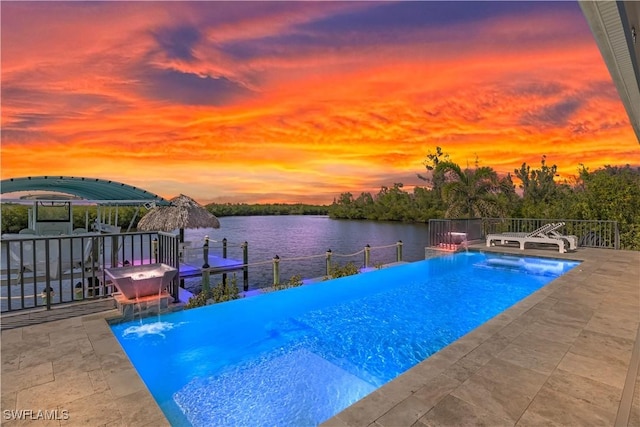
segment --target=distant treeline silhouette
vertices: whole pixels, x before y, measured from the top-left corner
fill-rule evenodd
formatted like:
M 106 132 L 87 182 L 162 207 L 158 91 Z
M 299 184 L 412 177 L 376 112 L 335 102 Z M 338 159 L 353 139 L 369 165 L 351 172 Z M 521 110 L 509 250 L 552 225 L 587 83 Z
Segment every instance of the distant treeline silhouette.
M 424 222 L 436 218 L 493 217 L 532 218 L 559 218 L 585 220 L 611 220 L 619 222 L 621 248 L 640 250 L 640 166 L 604 166 L 593 171 L 580 164 L 578 168 L 578 175 L 570 182 L 566 180 L 557 181 L 557 165 L 547 165 L 546 156 L 542 156 L 540 168 L 533 168 L 525 163 L 511 175 L 499 176 L 492 167 L 475 165 L 463 169 L 437 146 L 436 152 L 428 154 L 424 164 L 428 172 L 417 176 L 426 182 L 424 187 L 415 187 L 412 192 L 404 191 L 402 183 L 396 183 L 391 187 L 383 186 L 377 194 L 363 192 L 356 196 L 349 192 L 341 193 L 329 208 L 330 218 Z M 513 181 L 514 175 L 519 180 L 518 191 Z
M 295 204 L 276 203 L 272 204 L 258 204 L 236 203 L 212 203 L 205 206 L 209 211 L 218 217 L 231 216 L 275 215 L 328 215 L 329 211 L 329 206 L 325 205 Z
M 405 190 L 402 183 L 394 183 L 391 187 L 383 186 L 377 194 L 362 191 L 357 197 L 349 192 L 342 193 L 329 205 L 294 204 L 276 203 L 272 204 L 216 203 L 209 204 L 205 207 L 216 216 L 289 215 L 327 215 L 335 219 L 353 219 L 416 222 L 424 222 L 436 218 L 490 217 L 533 218 L 559 218 L 585 220 L 611 220 L 619 222 L 621 248 L 640 250 L 640 166 L 604 166 L 593 171 L 579 164 L 578 174 L 571 182 L 557 180 L 557 166 L 547 164 L 546 156 L 542 156 L 540 168 L 533 168 L 525 163 L 511 174 L 499 176 L 493 168 L 476 164 L 472 167 L 462 168 L 437 146 L 435 153 L 429 153 L 424 162 L 427 173 L 417 175 L 426 185 L 415 187 L 411 192 Z M 27 226 L 27 206 L 2 203 L 2 233 L 16 233 Z M 90 224 L 96 217 L 96 206 L 83 207 L 74 208 L 74 227 L 85 227 L 85 211 L 89 211 Z M 119 209 L 119 224 L 128 225 L 135 213 L 135 207 Z M 520 181 L 517 189 L 512 177 Z M 143 210 L 137 219 L 147 211 Z

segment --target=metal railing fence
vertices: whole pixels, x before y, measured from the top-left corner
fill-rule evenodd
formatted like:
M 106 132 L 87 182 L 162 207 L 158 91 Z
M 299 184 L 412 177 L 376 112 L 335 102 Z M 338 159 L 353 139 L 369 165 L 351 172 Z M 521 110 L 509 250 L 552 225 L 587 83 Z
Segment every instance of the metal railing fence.
M 560 234 L 577 236 L 578 240 L 578 247 L 586 247 L 616 249 L 620 249 L 620 238 L 619 225 L 617 221 L 601 220 L 548 219 L 532 218 L 482 218 L 483 235 L 503 233 L 506 232 L 531 232 L 546 224 L 561 222 L 565 225 L 557 230 Z
M 176 268 L 179 268 L 178 249 L 178 235 L 158 232 L 135 232 L 129 233 L 98 234 L 94 233 L 58 236 L 44 236 L 25 234 L 13 236 L 3 236 L 0 240 L 0 312 L 6 312 L 37 307 L 45 307 L 49 309 L 54 305 L 110 296 L 115 290 L 113 285 L 108 282 L 103 269 L 129 264 L 140 265 L 162 262 Z M 168 289 L 172 296 L 178 297 L 178 281 L 174 280 Z

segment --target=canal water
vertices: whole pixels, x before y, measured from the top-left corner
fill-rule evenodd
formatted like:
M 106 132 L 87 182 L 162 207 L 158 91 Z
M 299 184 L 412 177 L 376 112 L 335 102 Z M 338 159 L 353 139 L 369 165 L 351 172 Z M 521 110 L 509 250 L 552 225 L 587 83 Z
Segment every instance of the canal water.
M 362 251 L 367 244 L 371 246 L 371 265 L 394 262 L 396 258 L 396 242 L 402 241 L 402 260 L 407 261 L 423 260 L 428 237 L 428 224 L 409 224 L 397 222 L 384 222 L 353 220 L 335 220 L 325 216 L 308 216 L 288 215 L 276 216 L 219 217 L 221 225 L 220 229 L 199 229 L 185 230 L 185 240 L 190 242 L 195 247 L 201 247 L 206 235 L 213 240 L 210 244 L 211 254 L 220 255 L 222 238 L 228 238 L 228 257 L 242 261 L 242 250 L 240 246 L 245 240 L 248 244 L 249 264 L 267 263 L 249 267 L 249 278 L 250 288 L 260 288 L 272 284 L 273 271 L 272 260 L 277 255 L 280 259 L 280 269 L 281 281 L 286 282 L 292 275 L 300 275 L 304 279 L 325 276 L 326 266 L 325 255 L 329 248 L 332 252 L 332 263 L 342 265 L 352 262 L 360 268 L 364 263 L 364 255 L 360 253 L 356 255 L 346 256 Z M 242 288 L 242 271 L 236 273 L 239 287 Z M 214 277 L 212 282 L 220 281 L 220 277 Z M 319 256 L 311 259 L 299 259 L 312 256 Z M 378 249 L 381 245 L 388 247 Z

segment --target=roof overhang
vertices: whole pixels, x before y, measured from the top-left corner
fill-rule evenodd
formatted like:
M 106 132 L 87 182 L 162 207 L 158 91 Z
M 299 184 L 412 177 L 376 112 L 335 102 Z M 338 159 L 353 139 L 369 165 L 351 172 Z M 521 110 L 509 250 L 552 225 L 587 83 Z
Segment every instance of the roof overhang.
M 591 1 L 579 0 L 580 6 L 590 27 L 622 101 L 639 142 L 640 142 L 640 75 L 638 63 L 640 56 L 640 2 L 634 1 Z
M 40 176 L 33 177 L 12 178 L 0 181 L 0 194 L 13 193 L 25 193 L 37 191 L 43 191 L 67 194 L 80 197 L 85 201 L 119 204 L 130 204 L 134 205 L 148 203 L 162 205 L 169 205 L 168 201 L 157 195 L 131 185 L 109 180 L 81 177 L 55 176 Z

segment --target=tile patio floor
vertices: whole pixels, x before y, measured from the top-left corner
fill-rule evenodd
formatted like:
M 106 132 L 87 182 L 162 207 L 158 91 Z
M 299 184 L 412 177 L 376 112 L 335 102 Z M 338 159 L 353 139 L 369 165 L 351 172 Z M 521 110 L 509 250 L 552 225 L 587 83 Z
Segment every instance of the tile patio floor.
M 366 426 L 378 427 L 391 426 L 564 426 L 571 425 L 640 426 L 640 330 L 640 252 L 582 249 L 561 257 L 585 261 L 581 265 L 429 358 L 324 423 L 325 427 Z M 4 426 L 32 425 L 43 426 L 161 426 L 169 424 L 114 337 L 105 319 L 118 315 L 115 309 L 25 326 L 20 325 L 46 320 L 14 317 L 3 316 L 0 346 L 1 358 L 1 421 Z M 32 410 L 35 418 L 38 410 L 58 410 L 59 420 L 8 420 L 11 410 Z M 560 256 L 555 250 L 526 249 L 526 255 Z M 522 253 L 518 249 L 490 248 L 495 252 Z M 61 311 L 47 315 L 60 317 Z

